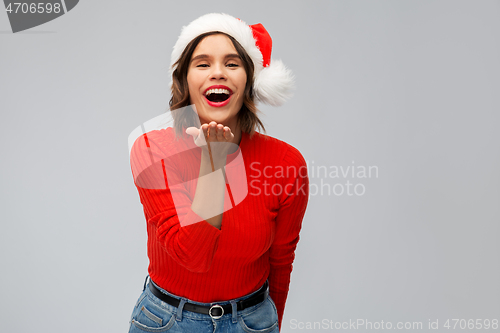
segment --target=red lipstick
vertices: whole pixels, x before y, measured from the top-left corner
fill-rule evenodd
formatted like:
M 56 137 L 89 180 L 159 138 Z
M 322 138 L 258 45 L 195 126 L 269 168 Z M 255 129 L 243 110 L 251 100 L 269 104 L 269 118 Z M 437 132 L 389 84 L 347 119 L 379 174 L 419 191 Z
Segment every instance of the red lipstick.
M 233 92 L 232 91 L 229 87 L 222 85 L 212 85 L 205 90 L 203 95 L 207 103 L 211 106 L 216 107 L 220 107 L 224 106 L 228 104 L 231 98 Z M 206 92 L 211 89 L 225 89 L 229 91 L 229 95 L 227 99 L 223 101 L 219 102 L 210 101 L 207 97 Z

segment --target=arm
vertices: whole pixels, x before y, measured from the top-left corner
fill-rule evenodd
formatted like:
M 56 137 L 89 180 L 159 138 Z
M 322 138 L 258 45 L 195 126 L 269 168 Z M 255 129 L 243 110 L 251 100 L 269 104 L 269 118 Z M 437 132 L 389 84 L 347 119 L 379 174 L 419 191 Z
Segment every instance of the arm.
M 224 176 L 222 171 L 226 161 L 227 151 L 229 146 L 220 142 L 234 137 L 228 127 L 224 132 L 223 126 L 216 127 L 215 122 L 209 133 L 213 133 L 209 139 L 212 143 L 211 157 L 205 145 L 201 145 L 201 165 L 197 160 L 193 161 L 191 153 L 187 151 L 182 154 L 177 154 L 178 146 L 159 132 L 153 132 L 146 134 L 135 142 L 131 154 L 131 162 L 135 185 L 138 189 L 148 223 L 156 228 L 156 237 L 168 254 L 176 261 L 189 270 L 196 272 L 204 272 L 208 271 L 217 248 L 224 206 L 226 187 Z M 198 171 L 199 166 L 199 177 L 188 182 L 194 182 L 196 190 L 194 194 L 188 191 L 189 185 L 185 184 L 180 174 L 187 169 Z M 204 141 L 203 132 L 195 139 Z M 206 133 L 208 124 L 201 127 Z
M 232 144 L 227 140 L 235 139 L 229 128 L 211 121 L 210 125 L 205 124 L 199 129 L 192 127 L 187 130 L 188 134 L 192 135 L 196 143 L 202 148 L 200 169 L 194 198 L 191 207 L 196 213 L 210 224 L 219 229 L 221 228 L 222 218 L 222 213 L 224 211 L 224 203 L 226 191 L 226 183 L 224 171 L 227 155 Z M 207 129 L 210 128 L 210 136 Z
M 279 323 L 279 328 L 281 326 L 284 310 L 289 288 L 292 265 L 295 256 L 294 254 L 299 238 L 299 234 L 302 222 L 306 209 L 309 193 L 309 181 L 307 175 L 307 167 L 305 161 L 300 153 L 297 149 L 290 147 L 285 155 L 284 162 L 287 166 L 291 164 L 297 172 L 295 176 L 292 172 L 289 178 L 285 178 L 281 185 L 283 190 L 280 199 L 280 206 L 276 220 L 276 230 L 275 239 L 270 249 L 270 263 L 271 267 L 269 279 L 270 287 L 270 294 L 277 307 Z
M 191 209 L 193 194 L 189 192 L 180 175 L 182 170 L 176 161 L 183 160 L 181 155 L 175 156 L 176 150 L 175 144 L 158 130 L 148 133 L 137 139 L 132 148 L 131 155 L 131 165 L 135 184 L 138 190 L 148 224 L 156 228 L 156 239 L 170 256 L 178 263 L 193 272 L 205 272 L 209 270 L 214 255 L 216 251 L 221 231 L 209 223 Z M 184 167 L 195 167 L 193 164 Z

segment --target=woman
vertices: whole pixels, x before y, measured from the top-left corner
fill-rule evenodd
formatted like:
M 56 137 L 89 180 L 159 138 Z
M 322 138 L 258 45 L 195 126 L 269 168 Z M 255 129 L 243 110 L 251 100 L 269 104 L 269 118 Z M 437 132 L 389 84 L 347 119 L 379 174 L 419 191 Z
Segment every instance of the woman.
M 256 129 L 265 129 L 257 116 L 256 100 L 277 106 L 286 99 L 292 82 L 290 73 L 280 61 L 271 60 L 271 38 L 261 24 L 249 26 L 242 21 L 226 14 L 206 14 L 184 27 L 172 53 L 172 98 L 170 102 L 175 127 L 148 132 L 136 140 L 131 152 L 131 167 L 147 221 L 149 268 L 149 281 L 132 312 L 130 332 L 279 332 L 287 296 L 295 250 L 308 200 L 308 183 L 306 163 L 298 150 L 282 141 L 259 133 Z

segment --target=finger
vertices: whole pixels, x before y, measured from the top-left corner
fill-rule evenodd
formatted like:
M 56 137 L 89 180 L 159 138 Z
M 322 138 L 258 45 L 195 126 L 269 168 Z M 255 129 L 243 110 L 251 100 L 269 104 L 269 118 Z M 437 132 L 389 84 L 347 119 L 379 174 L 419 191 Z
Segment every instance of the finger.
M 202 126 L 198 129 L 197 127 L 196 129 L 197 133 L 198 133 L 194 140 L 195 144 L 200 147 L 206 145 L 206 142 L 203 130 L 203 126 Z M 194 130 L 190 130 L 190 132 L 194 133 L 195 132 Z
M 197 137 L 200 131 L 198 128 L 194 127 L 189 127 L 186 129 L 186 133 L 189 135 L 190 135 L 195 138 Z
M 217 140 L 220 141 L 225 141 L 224 134 L 224 126 L 222 124 L 218 124 L 217 127 Z
M 230 128 L 226 126 L 224 129 L 225 129 L 225 131 L 224 135 L 227 141 L 232 141 L 234 138 L 234 134 L 232 133 Z
M 209 128 L 208 124 L 203 124 L 201 127 L 203 135 L 204 135 L 204 139 L 207 140 L 208 140 L 208 128 Z
M 213 122 L 210 122 L 209 127 L 209 137 L 211 136 L 215 138 L 216 138 L 216 129 L 217 123 L 215 121 L 211 121 Z

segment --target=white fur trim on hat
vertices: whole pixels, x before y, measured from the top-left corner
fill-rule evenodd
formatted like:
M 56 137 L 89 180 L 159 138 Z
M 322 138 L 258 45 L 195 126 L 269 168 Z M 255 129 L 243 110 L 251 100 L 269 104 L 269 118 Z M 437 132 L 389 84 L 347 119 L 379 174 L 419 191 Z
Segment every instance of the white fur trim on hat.
M 188 25 L 183 27 L 180 35 L 172 51 L 171 59 L 170 74 L 175 70 L 175 64 L 188 44 L 195 38 L 201 34 L 208 32 L 217 31 L 223 32 L 231 36 L 237 40 L 245 50 L 252 60 L 254 64 L 254 94 L 256 101 L 260 101 L 264 103 L 276 106 L 283 104 L 287 98 L 291 97 L 291 90 L 293 87 L 293 76 L 290 70 L 286 68 L 280 60 L 272 60 L 269 66 L 263 67 L 263 59 L 262 54 L 256 44 L 251 27 L 244 22 L 232 16 L 222 13 L 211 13 L 202 16 L 193 21 Z
M 272 60 L 269 66 L 262 69 L 258 76 L 256 76 L 254 83 L 254 92 L 256 99 L 261 101 L 266 104 L 277 106 L 282 105 L 287 99 L 291 97 L 291 91 L 293 87 L 293 83 L 294 79 L 291 71 L 285 67 L 281 60 Z

